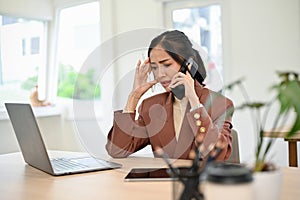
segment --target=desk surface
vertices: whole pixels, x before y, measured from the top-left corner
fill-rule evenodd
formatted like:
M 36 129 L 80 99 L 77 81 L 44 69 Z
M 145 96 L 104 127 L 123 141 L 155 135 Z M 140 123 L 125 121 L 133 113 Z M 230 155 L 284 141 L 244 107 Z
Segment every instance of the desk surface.
M 32 200 L 41 199 L 45 200 L 49 199 L 53 199 L 57 200 L 62 199 L 66 200 L 89 199 L 106 199 L 110 200 L 119 199 L 128 199 L 132 200 L 136 199 L 151 200 L 156 199 L 171 200 L 172 183 L 168 181 L 156 182 L 125 182 L 124 177 L 132 167 L 166 167 L 163 160 L 155 158 L 134 157 L 112 160 L 123 164 L 123 168 L 119 169 L 95 172 L 57 177 L 52 176 L 29 166 L 24 162 L 21 153 L 8 154 L 0 155 L 0 199 L 10 200 L 13 199 L 28 199 Z M 294 200 L 299 199 L 300 193 L 299 187 L 300 185 L 300 169 L 296 168 L 283 168 L 283 176 L 282 199 Z M 187 161 L 180 160 L 175 163 L 181 165 L 186 165 Z

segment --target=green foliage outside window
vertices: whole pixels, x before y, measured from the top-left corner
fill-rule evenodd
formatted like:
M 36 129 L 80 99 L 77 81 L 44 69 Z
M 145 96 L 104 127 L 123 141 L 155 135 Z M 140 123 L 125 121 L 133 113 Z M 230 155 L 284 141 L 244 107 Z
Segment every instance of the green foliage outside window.
M 22 81 L 21 87 L 22 89 L 27 90 L 31 90 L 37 85 L 38 77 L 36 76 L 32 76 L 34 77 L 30 77 L 23 82 Z
M 60 97 L 70 98 L 77 99 L 99 99 L 101 95 L 101 91 L 99 85 L 96 84 L 93 80 L 94 70 L 90 70 L 85 74 L 80 73 L 76 72 L 72 66 L 68 66 L 60 64 L 60 68 L 58 86 L 58 91 L 57 95 Z M 76 91 L 75 88 L 75 82 L 76 84 Z
M 29 91 L 33 89 L 38 83 L 38 76 L 36 75 L 29 77 L 24 81 L 21 84 L 21 88 L 25 90 L 29 90 Z M 35 70 L 36 74 L 38 74 L 38 68 L 36 65 Z

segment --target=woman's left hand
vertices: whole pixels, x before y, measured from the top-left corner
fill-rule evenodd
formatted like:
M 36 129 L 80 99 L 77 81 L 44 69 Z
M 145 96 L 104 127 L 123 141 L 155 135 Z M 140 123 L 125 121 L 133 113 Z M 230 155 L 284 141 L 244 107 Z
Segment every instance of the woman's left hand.
M 191 107 L 193 107 L 199 104 L 199 99 L 195 91 L 194 86 L 194 80 L 191 76 L 189 72 L 188 72 L 185 74 L 181 72 L 176 73 L 172 79 L 170 86 L 172 88 L 174 88 L 179 85 L 183 84 L 185 88 L 185 95 L 188 99 L 190 103 Z

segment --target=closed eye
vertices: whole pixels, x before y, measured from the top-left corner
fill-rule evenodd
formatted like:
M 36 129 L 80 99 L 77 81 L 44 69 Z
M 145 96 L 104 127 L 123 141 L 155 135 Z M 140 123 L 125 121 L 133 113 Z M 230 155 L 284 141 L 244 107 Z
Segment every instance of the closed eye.
M 157 70 L 158 66 L 156 65 L 151 64 L 151 68 L 153 72 L 154 71 Z

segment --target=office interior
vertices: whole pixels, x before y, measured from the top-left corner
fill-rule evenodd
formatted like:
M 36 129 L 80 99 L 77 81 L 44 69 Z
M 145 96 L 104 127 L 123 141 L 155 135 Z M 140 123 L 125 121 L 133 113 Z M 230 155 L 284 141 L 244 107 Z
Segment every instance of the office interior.
M 213 5 L 220 5 L 222 15 L 221 19 L 222 25 L 222 71 L 221 76 L 224 86 L 244 76 L 244 85 L 248 92 L 251 99 L 263 101 L 269 99 L 271 95 L 268 87 L 278 80 L 276 71 L 300 71 L 300 0 L 294 0 L 208 0 L 99 0 L 99 28 L 99 46 L 116 41 L 119 36 L 132 39 L 123 43 L 129 46 L 136 42 L 130 35 L 140 33 L 139 39 L 144 39 L 145 44 L 149 44 L 151 37 L 160 31 L 173 28 L 170 18 L 173 9 L 208 6 Z M 83 112 L 77 112 L 74 116 L 74 106 L 78 100 L 57 98 L 57 58 L 59 13 L 62 9 L 83 4 L 94 2 L 89 0 L 0 0 L 0 15 L 11 16 L 45 21 L 47 25 L 45 63 L 46 68 L 42 76 L 46 84 L 39 88 L 42 94 L 52 105 L 41 108 L 37 118 L 45 140 L 48 147 L 55 150 L 81 151 L 85 150 L 102 157 L 108 157 L 105 150 L 106 136 L 111 124 L 114 109 L 120 109 L 124 106 L 131 88 L 131 76 L 137 60 L 141 58 L 141 51 L 137 50 L 132 52 L 129 50 L 111 62 L 111 68 L 105 72 L 104 84 L 101 89 L 103 99 L 102 110 L 93 120 Z M 247 110 L 234 112 L 233 125 L 238 132 L 240 157 L 241 162 L 250 163 L 254 158 L 255 135 L 250 114 Z M 11 125 L 4 108 L 1 104 L 0 117 L 0 154 L 20 151 Z M 288 166 L 288 150 L 287 143 L 282 139 L 277 139 L 271 158 L 280 166 Z M 237 106 L 243 99 L 239 91 L 225 91 L 225 95 L 229 96 Z M 152 156 L 150 148 L 137 153 L 142 156 Z M 119 55 L 118 48 L 125 50 L 125 46 L 119 47 L 115 45 L 110 51 L 114 54 Z M 129 84 L 121 85 L 124 80 L 128 80 Z

